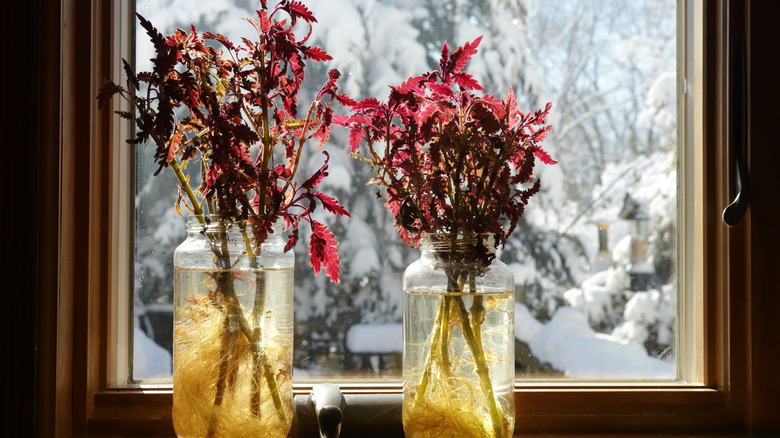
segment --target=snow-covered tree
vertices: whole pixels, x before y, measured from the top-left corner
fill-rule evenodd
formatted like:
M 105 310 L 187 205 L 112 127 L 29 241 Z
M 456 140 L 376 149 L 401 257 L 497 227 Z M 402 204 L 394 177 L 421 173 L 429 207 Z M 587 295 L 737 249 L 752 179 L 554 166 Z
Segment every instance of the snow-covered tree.
M 594 330 L 628 342 L 665 344 L 675 323 L 666 310 L 673 301 L 676 201 L 675 16 L 674 0 L 659 1 L 468 0 L 306 0 L 318 21 L 311 36 L 311 44 L 324 48 L 333 58 L 329 65 L 308 71 L 299 96 L 303 106 L 333 66 L 342 72 L 339 89 L 357 100 L 370 95 L 384 100 L 391 85 L 434 68 L 444 40 L 453 48 L 482 34 L 483 39 L 468 69 L 491 94 L 502 96 L 512 86 L 522 106 L 530 110 L 554 102 L 550 120 L 554 128 L 544 145 L 560 164 L 541 168 L 542 192 L 536 196 L 500 256 L 512 268 L 529 313 L 538 324 L 550 323 L 561 307 L 575 307 Z M 332 285 L 323 277 L 296 275 L 296 368 L 344 368 L 344 335 L 351 324 L 401 322 L 401 276 L 405 267 L 419 255 L 398 238 L 374 186 L 366 186 L 370 173 L 363 163 L 348 157 L 346 130 L 334 129 L 328 146 L 330 170 L 321 187 L 347 207 L 353 217 L 328 220 L 340 243 L 342 270 L 341 285 Z M 139 166 L 137 174 L 136 300 L 139 317 L 150 304 L 172 302 L 172 251 L 184 237 L 183 221 L 172 212 L 176 188 L 172 179 L 150 177 L 155 168 Z M 610 219 L 610 242 L 619 243 L 628 235 L 628 225 L 616 219 L 626 191 L 649 208 L 652 228 L 647 254 L 665 286 L 645 293 L 627 293 L 625 287 L 615 283 L 629 265 L 620 260 L 620 244 L 610 276 L 593 272 L 592 263 L 598 248 L 593 219 Z M 166 35 L 178 27 L 219 32 L 236 41 L 254 30 L 240 18 L 254 15 L 255 0 L 137 0 L 137 9 Z M 141 30 L 136 37 L 138 70 L 153 55 Z M 320 167 L 322 156 L 316 152 L 300 164 L 310 171 Z M 294 251 L 307 254 L 308 236 L 302 235 Z M 308 272 L 305 257 L 298 257 L 297 273 Z M 151 153 L 139 148 L 139 158 L 151 163 Z M 155 329 L 148 324 L 142 324 L 149 336 Z

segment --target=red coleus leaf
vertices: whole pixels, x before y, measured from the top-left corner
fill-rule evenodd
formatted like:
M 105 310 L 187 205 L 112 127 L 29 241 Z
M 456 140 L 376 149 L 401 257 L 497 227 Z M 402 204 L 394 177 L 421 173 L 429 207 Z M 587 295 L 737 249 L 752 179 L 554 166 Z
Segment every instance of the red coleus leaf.
M 327 195 L 320 192 L 317 192 L 313 195 L 322 202 L 324 208 L 328 211 L 332 213 L 337 215 L 351 217 L 347 210 L 342 206 L 338 202 L 335 198 Z
M 134 107 L 134 112 L 126 111 L 119 114 L 134 121 L 139 130 L 132 143 L 154 140 L 157 147 L 154 158 L 159 171 L 175 161 L 183 165 L 190 159 L 203 160 L 201 186 L 189 187 L 189 174 L 177 174 L 180 190 L 176 206 L 181 211 L 181 203 L 195 212 L 207 203 L 224 219 L 251 220 L 254 238 L 258 244 L 265 240 L 275 219 L 282 216 L 291 228 L 286 250 L 291 249 L 298 239 L 298 225 L 302 217 L 312 225 L 312 264 L 318 272 L 323 266 L 334 281 L 338 281 L 339 270 L 336 243 L 327 227 L 312 220 L 311 213 L 319 202 L 330 214 L 348 216 L 348 212 L 332 197 L 314 190 L 327 175 L 329 155 L 320 169 L 299 185 L 294 182 L 302 179 L 297 166 L 304 141 L 315 139 L 322 144 L 329 138 L 334 115 L 331 103 L 353 106 L 354 101 L 344 94 L 339 94 L 336 82 L 340 74 L 337 70 L 330 70 L 328 80 L 316 97 L 305 119 L 297 120 L 298 92 L 304 79 L 305 60 L 320 62 L 332 59 L 322 48 L 305 46 L 316 20 L 310 10 L 299 0 L 278 0 L 269 14 L 267 0 L 261 0 L 256 20 L 246 19 L 258 31 L 257 41 L 241 38 L 242 44 L 236 45 L 223 35 L 205 32 L 203 38 L 218 42 L 222 47 L 218 49 L 205 45 L 193 26 L 188 33 L 178 29 L 166 39 L 148 21 L 139 15 L 140 23 L 152 41 L 155 51 L 153 72 L 135 73 L 125 62 L 126 88 L 108 81 L 98 92 L 98 106 L 103 109 L 117 93 Z M 256 161 L 251 160 L 249 150 L 260 146 Z M 303 38 L 296 34 L 298 30 L 309 31 Z M 307 22 L 308 26 L 296 27 L 298 20 Z M 149 92 L 140 92 L 142 83 L 148 86 Z M 282 162 L 276 147 L 284 148 Z M 195 196 L 183 196 L 184 188 Z M 277 19 L 284 14 L 289 19 Z
M 446 98 L 451 98 L 454 96 L 454 92 L 450 86 L 446 84 L 440 83 L 433 82 L 426 84 L 426 88 L 428 88 L 433 94 L 435 98 L 445 97 Z
M 319 116 L 320 122 L 315 131 L 313 132 L 311 137 L 319 140 L 318 149 L 321 149 L 330 137 L 331 127 L 333 114 L 333 110 L 329 107 L 325 107 L 319 112 Z
M 285 246 L 284 251 L 285 252 L 289 252 L 296 244 L 299 238 L 299 232 L 296 224 L 295 228 L 294 226 L 288 237 L 288 240 Z
M 358 150 L 361 143 L 364 137 L 364 130 L 359 127 L 354 129 L 350 129 L 349 133 L 349 137 L 350 153 L 354 153 Z
M 316 62 L 321 62 L 330 60 L 334 59 L 326 52 L 318 47 L 304 47 L 304 53 L 307 59 L 310 59 Z
M 329 230 L 327 226 L 314 220 L 310 220 L 312 233 L 309 245 L 310 262 L 315 274 L 318 275 L 321 269 L 325 267 L 326 275 L 335 283 L 339 283 L 340 265 L 337 246 L 338 242 L 334 239 L 334 234 Z
M 456 50 L 452 55 L 452 62 L 454 66 L 455 72 L 463 70 L 470 60 L 472 56 L 477 53 L 477 48 L 481 41 L 483 37 L 481 36 L 471 42 L 467 42 L 461 47 Z
M 266 33 L 270 32 L 271 26 L 271 22 L 266 11 L 264 10 L 257 11 L 259 22 L 259 27 L 262 33 L 266 34 Z
M 216 34 L 207 31 L 203 33 L 203 39 L 212 39 L 218 42 L 224 46 L 231 51 L 235 50 L 233 43 L 226 37 L 218 33 Z
M 373 97 L 369 97 L 363 99 L 350 109 L 354 112 L 359 112 L 376 110 L 384 107 L 384 104 L 377 99 Z
M 308 23 L 317 22 L 317 21 L 309 9 L 302 3 L 294 0 L 289 2 L 288 6 L 282 7 L 281 6 L 285 1 L 281 2 L 280 5 L 281 9 L 283 9 L 288 12 L 292 20 L 292 23 L 295 24 L 297 19 L 302 19 Z
M 150 22 L 141 15 L 136 13 L 137 18 L 138 18 L 141 25 L 146 31 L 151 41 L 154 46 L 157 53 L 165 52 L 167 45 L 165 39 Z
M 537 149 L 535 150 L 534 151 L 534 155 L 542 161 L 542 163 L 550 165 L 557 164 L 557 161 L 556 161 L 545 151 L 541 149 Z
M 455 83 L 465 89 L 470 90 L 482 90 L 484 89 L 472 75 L 464 73 L 459 73 L 453 75 Z
M 333 100 L 336 97 L 337 87 L 335 83 L 340 76 L 340 72 L 335 69 L 331 69 L 328 73 L 328 79 L 321 89 L 317 92 L 316 100 L 320 100 L 327 96 L 331 97 L 330 98 L 329 102 Z
M 123 66 L 124 70 L 127 77 L 127 86 L 129 92 L 134 93 L 139 90 L 139 82 L 137 77 L 132 68 L 126 60 L 122 58 Z
M 311 190 L 315 188 L 328 174 L 327 170 L 328 168 L 329 155 L 325 150 L 321 153 L 326 157 L 323 165 L 302 184 L 301 183 L 300 189 L 305 190 Z
M 338 103 L 344 106 L 351 106 L 353 105 L 357 102 L 345 94 L 344 93 L 340 93 L 336 95 L 336 99 Z
M 181 130 L 177 130 L 171 137 L 170 142 L 169 140 L 170 147 L 169 147 L 167 160 L 172 161 L 175 157 L 175 156 L 179 149 L 181 142 L 184 137 L 184 132 Z
M 443 73 L 448 67 L 449 59 L 449 50 L 448 46 L 447 41 L 444 41 L 441 52 L 439 64 L 440 69 Z

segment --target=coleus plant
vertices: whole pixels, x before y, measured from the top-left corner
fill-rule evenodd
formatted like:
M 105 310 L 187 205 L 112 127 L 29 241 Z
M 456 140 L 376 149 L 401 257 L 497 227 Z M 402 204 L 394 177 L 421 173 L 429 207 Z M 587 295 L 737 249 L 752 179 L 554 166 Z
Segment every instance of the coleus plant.
M 427 354 L 418 382 L 408 379 L 406 367 L 404 385 L 412 385 L 411 402 L 404 401 L 405 429 L 430 432 L 431 425 L 422 420 L 414 424 L 415 413 L 422 413 L 434 423 L 482 425 L 491 425 L 469 436 L 508 436 L 512 428 L 496 398 L 488 364 L 490 355 L 482 340 L 482 327 L 489 304 L 485 302 L 485 294 L 477 293 L 476 277 L 485 273 L 496 253 L 485 246 L 487 235 L 493 234 L 495 246 L 503 245 L 518 223 L 530 198 L 540 190 L 540 181 L 532 174 L 537 159 L 548 165 L 556 163 L 540 146 L 552 127 L 544 124 L 552 104 L 530 113 L 521 113 L 512 88 L 502 100 L 489 94 L 476 94 L 484 89 L 474 77 L 464 70 L 480 43 L 480 37 L 450 52 L 445 42 L 437 70 L 410 79 L 392 88 L 385 103 L 374 98 L 366 98 L 351 108 L 351 115 L 338 117 L 334 123 L 349 128 L 350 153 L 370 164 L 374 173 L 371 182 L 385 188 L 388 205 L 400 236 L 411 246 L 416 246 L 423 233 L 449 233 L 449 249 L 437 249 L 447 280 L 446 294 L 442 294 L 431 332 L 425 341 Z M 464 363 L 473 363 L 490 420 L 488 424 L 477 418 L 482 409 L 476 405 L 458 406 L 449 390 L 456 374 L 452 371 L 457 361 L 451 360 L 450 348 L 458 331 L 472 355 Z M 472 294 L 471 305 L 467 309 L 464 294 L 467 287 Z M 459 425 L 449 432 L 465 435 Z M 437 394 L 437 388 L 449 388 Z
M 282 218 L 291 230 L 285 251 L 290 250 L 298 240 L 301 221 L 308 222 L 311 230 L 309 249 L 311 265 L 317 275 L 323 267 L 332 281 L 338 282 L 340 273 L 337 243 L 327 226 L 311 217 L 318 205 L 334 215 L 350 216 L 336 199 L 317 190 L 317 186 L 328 174 L 328 153 L 321 168 L 305 179 L 298 175 L 304 143 L 310 139 L 318 142 L 320 148 L 329 138 L 333 116 L 332 102 L 348 106 L 356 103 L 337 91 L 338 70 L 330 70 L 328 79 L 303 117 L 299 118 L 297 94 L 303 81 L 306 61 L 320 62 L 332 59 L 323 49 L 306 44 L 316 17 L 299 1 L 281 0 L 270 11 L 265 0 L 261 0 L 256 20 L 247 18 L 257 32 L 257 42 L 243 37 L 242 44 L 235 44 L 223 35 L 205 32 L 200 37 L 194 27 L 188 32 L 179 29 L 165 38 L 145 17 L 137 16 L 153 43 L 155 52 L 152 71 L 136 72 L 125 60 L 126 87 L 107 80 L 97 96 L 102 109 L 114 95 L 119 95 L 131 104 L 136 112 L 118 112 L 120 116 L 135 122 L 139 132 L 129 143 L 137 144 L 152 140 L 156 146 L 157 175 L 166 166 L 176 175 L 180 189 L 175 209 L 181 213 L 182 204 L 195 215 L 215 214 L 226 220 L 245 221 L 250 225 L 257 246 L 265 241 L 275 221 Z M 186 170 L 189 163 L 201 174 L 201 186 L 193 188 Z M 306 36 L 298 40 L 293 29 L 301 22 L 309 27 Z M 208 40 L 214 42 L 220 49 L 207 45 Z
M 540 145 L 552 127 L 544 124 L 551 107 L 550 103 L 543 109 L 524 114 L 519 110 L 516 95 L 511 88 L 502 100 L 488 94 L 474 94 L 484 89 L 474 77 L 464 70 L 481 41 L 481 37 L 450 52 L 445 41 L 437 70 L 413 77 L 392 88 L 386 102 L 367 97 L 352 107 L 350 116 L 337 116 L 335 123 L 348 128 L 352 155 L 369 162 L 376 176 L 370 181 L 386 189 L 387 202 L 399 234 L 410 246 L 416 246 L 422 233 L 494 233 L 497 245 L 503 245 L 523 214 L 529 198 L 540 190 L 540 180 L 534 178 L 533 170 L 537 159 L 546 164 L 556 164 Z M 491 255 L 483 254 L 486 265 Z M 361 147 L 363 142 L 368 143 L 364 153 Z

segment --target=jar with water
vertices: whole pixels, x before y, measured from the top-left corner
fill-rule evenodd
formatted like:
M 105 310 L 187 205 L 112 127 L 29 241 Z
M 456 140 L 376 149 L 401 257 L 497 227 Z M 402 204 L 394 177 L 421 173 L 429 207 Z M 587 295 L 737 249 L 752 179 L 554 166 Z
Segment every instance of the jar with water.
M 424 234 L 420 243 L 421 257 L 407 268 L 403 277 L 403 322 L 404 332 L 403 365 L 404 390 L 402 411 L 405 436 L 409 438 L 453 437 L 457 436 L 501 438 L 512 436 L 514 425 L 514 276 L 505 264 L 496 259 L 493 235 Z
M 293 272 L 294 258 L 292 251 L 284 253 L 283 225 L 277 223 L 262 245 L 256 245 L 249 223 L 226 221 L 217 216 L 190 216 L 187 223 L 187 238 L 177 249 L 174 256 L 175 278 L 174 296 L 173 421 L 177 436 L 208 437 L 286 437 L 292 425 Z

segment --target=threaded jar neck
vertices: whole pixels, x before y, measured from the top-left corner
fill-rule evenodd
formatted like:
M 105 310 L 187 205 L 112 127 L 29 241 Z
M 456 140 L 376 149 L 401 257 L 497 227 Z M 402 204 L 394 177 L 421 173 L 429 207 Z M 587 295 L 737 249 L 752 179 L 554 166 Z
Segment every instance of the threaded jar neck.
M 222 217 L 218 215 L 190 215 L 187 219 L 187 233 L 238 232 L 252 229 L 247 221 L 234 221 Z M 285 226 L 283 220 L 278 220 L 272 226 L 273 233 L 268 236 L 281 236 L 284 231 Z
M 479 262 L 484 266 L 488 266 L 495 257 L 496 250 L 495 243 L 495 235 L 491 233 L 472 234 L 454 233 L 423 233 L 420 242 L 420 249 L 424 258 L 433 258 L 439 261 L 461 263 L 474 263 Z

